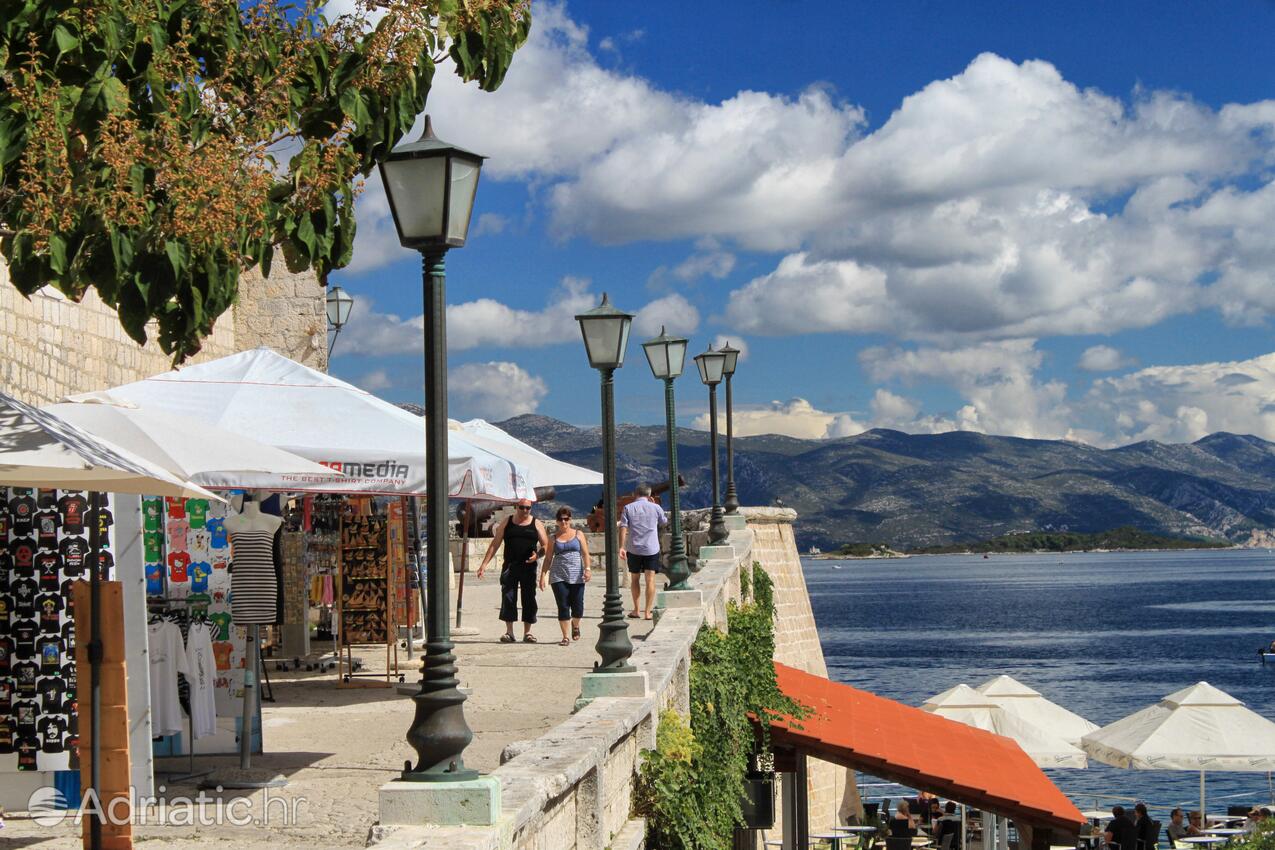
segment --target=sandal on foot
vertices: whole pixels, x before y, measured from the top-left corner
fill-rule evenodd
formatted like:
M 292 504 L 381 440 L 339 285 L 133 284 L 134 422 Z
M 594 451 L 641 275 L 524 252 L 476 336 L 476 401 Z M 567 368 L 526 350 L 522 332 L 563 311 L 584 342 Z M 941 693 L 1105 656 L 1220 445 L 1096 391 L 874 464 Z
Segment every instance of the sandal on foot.
M 528 634 L 524 636 L 523 641 L 527 643 L 537 643 L 538 641 L 536 637 L 532 634 Z
M 500 643 L 511 643 L 516 641 L 516 638 L 512 634 L 506 633 L 500 637 Z
M 573 627 L 571 631 L 571 637 L 574 641 L 580 639 L 581 633 L 579 628 Z
M 564 638 L 559 641 L 559 645 L 565 647 L 570 645 L 571 641 L 568 638 Z
M 628 618 L 633 619 L 639 619 L 640 617 L 639 613 L 635 609 L 634 611 L 630 611 L 627 615 Z
M 652 613 L 650 612 L 646 612 L 643 618 L 643 619 L 648 620 L 652 620 Z

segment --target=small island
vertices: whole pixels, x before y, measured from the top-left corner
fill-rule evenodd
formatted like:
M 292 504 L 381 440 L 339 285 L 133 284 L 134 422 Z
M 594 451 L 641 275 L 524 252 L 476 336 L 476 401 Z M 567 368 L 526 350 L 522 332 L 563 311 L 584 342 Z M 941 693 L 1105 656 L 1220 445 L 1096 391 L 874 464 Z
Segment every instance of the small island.
M 1236 544 L 1224 539 L 1199 537 L 1178 537 L 1154 534 L 1127 525 L 1106 531 L 1090 533 L 1043 531 L 1012 533 L 980 541 L 911 548 L 904 551 L 897 550 L 885 543 L 849 543 L 834 551 L 815 556 L 824 559 L 904 557 L 923 554 L 969 554 L 1157 550 L 1232 549 Z

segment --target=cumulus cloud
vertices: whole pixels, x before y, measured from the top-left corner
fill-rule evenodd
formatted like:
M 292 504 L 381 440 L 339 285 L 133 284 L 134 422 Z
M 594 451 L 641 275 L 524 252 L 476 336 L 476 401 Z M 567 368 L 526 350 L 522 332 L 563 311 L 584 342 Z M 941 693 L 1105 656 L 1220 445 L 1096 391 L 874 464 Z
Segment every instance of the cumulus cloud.
M 715 349 L 719 350 L 729 344 L 740 351 L 736 362 L 742 363 L 747 360 L 749 356 L 749 347 L 747 343 L 742 337 L 725 334 L 718 334 L 714 339 L 712 344 Z M 700 353 L 697 351 L 692 354 Z
M 678 294 L 671 294 L 650 302 L 638 311 L 633 321 L 631 336 L 639 342 L 659 334 L 662 326 L 669 334 L 687 336 L 695 332 L 699 325 L 699 312 L 686 298 Z
M 774 401 L 767 405 L 756 407 L 736 406 L 733 415 L 733 429 L 736 436 L 750 436 L 764 434 L 778 434 L 805 439 L 823 439 L 856 435 L 865 430 L 865 426 L 855 421 L 849 413 L 835 413 L 818 410 L 805 399 L 794 398 L 786 402 Z M 692 422 L 692 427 L 702 430 L 708 430 L 710 423 L 709 414 L 698 415 Z M 719 427 L 724 427 L 719 419 Z
M 380 390 L 389 388 L 393 385 L 393 381 L 385 369 L 376 369 L 366 373 L 354 381 L 355 385 L 369 392 L 374 393 Z
M 449 392 L 454 413 L 460 418 L 478 417 L 496 421 L 523 414 L 534 413 L 548 392 L 548 387 L 540 377 L 530 374 L 514 363 L 508 362 L 467 363 L 450 371 L 449 380 Z
M 1132 361 L 1124 357 L 1120 350 L 1110 346 L 1101 344 L 1087 348 L 1083 353 L 1077 365 L 1082 370 L 1095 372 L 1114 371 L 1129 365 Z

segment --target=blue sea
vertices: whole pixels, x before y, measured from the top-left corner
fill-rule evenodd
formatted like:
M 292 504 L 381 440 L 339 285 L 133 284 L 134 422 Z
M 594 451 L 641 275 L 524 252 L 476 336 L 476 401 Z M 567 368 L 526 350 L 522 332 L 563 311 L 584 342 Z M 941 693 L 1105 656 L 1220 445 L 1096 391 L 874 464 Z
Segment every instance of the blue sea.
M 1263 667 L 1255 651 L 1275 637 L 1275 555 L 1263 549 L 1180 553 L 1155 552 L 1004 556 L 925 556 L 891 560 L 802 561 L 831 678 L 916 706 L 958 682 L 976 686 L 996 674 L 1009 674 L 1098 725 L 1106 725 L 1196 681 L 1205 680 L 1245 702 L 1253 710 L 1275 721 L 1275 658 Z M 1083 809 L 1093 808 L 1098 795 L 1143 799 L 1156 809 L 1199 806 L 1199 773 L 1121 770 L 1091 760 L 1088 770 L 1050 770 L 1050 777 Z M 1207 791 L 1210 812 L 1222 804 L 1269 804 L 1275 800 L 1267 774 L 1209 773 Z M 896 797 L 898 788 L 881 790 Z

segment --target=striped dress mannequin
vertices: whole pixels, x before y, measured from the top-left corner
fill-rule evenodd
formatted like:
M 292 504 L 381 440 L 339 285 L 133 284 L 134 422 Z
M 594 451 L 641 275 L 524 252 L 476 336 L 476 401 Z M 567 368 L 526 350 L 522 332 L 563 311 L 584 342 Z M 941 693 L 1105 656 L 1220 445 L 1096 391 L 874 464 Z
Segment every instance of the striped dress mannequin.
M 231 575 L 231 612 L 235 625 L 271 624 L 276 622 L 277 593 L 278 589 L 274 564 L 274 537 L 282 522 L 281 518 L 262 513 L 258 502 L 245 500 L 242 513 L 225 520 L 225 528 L 229 534 L 232 558 Z

